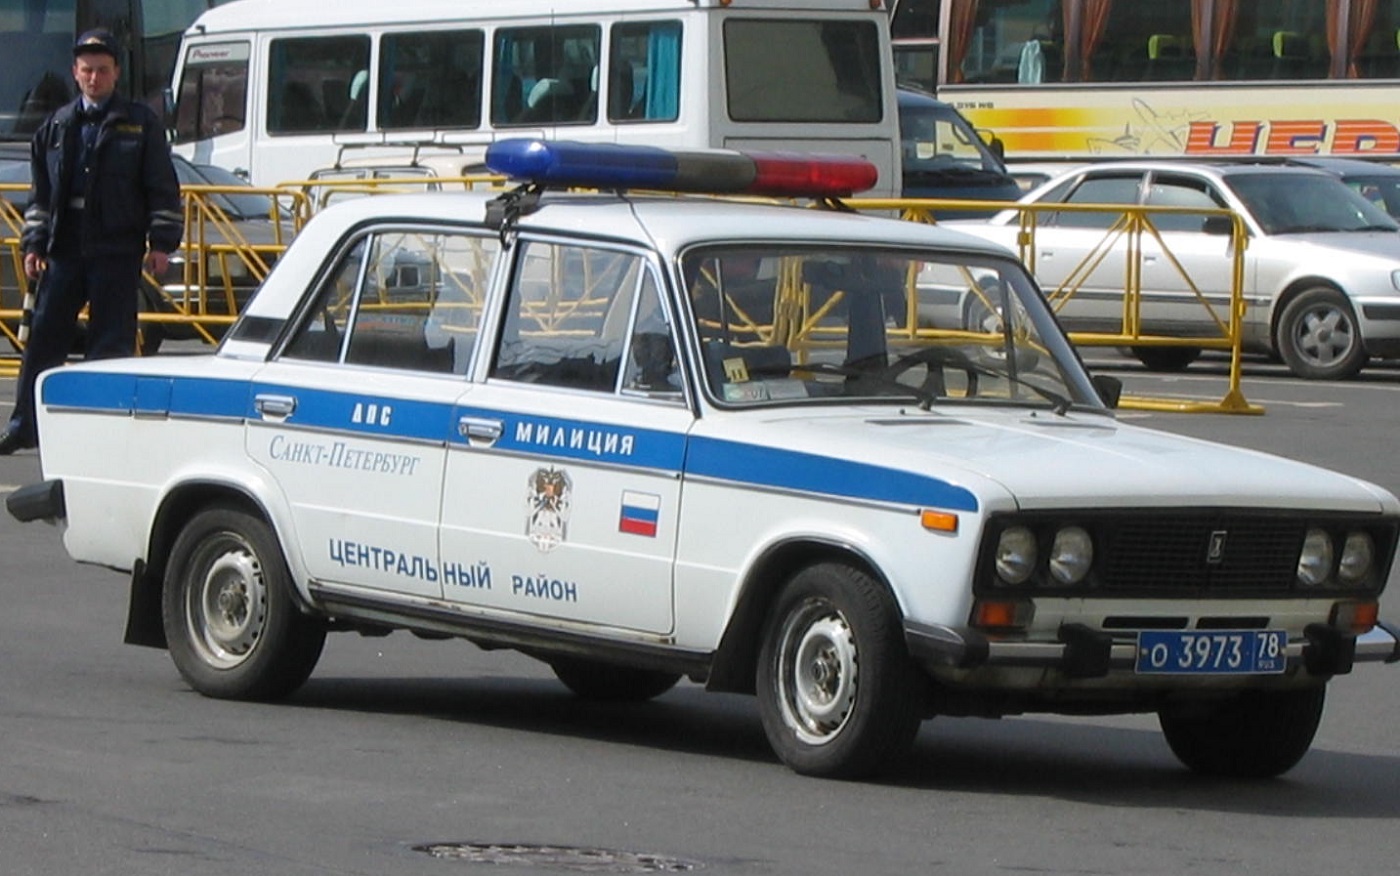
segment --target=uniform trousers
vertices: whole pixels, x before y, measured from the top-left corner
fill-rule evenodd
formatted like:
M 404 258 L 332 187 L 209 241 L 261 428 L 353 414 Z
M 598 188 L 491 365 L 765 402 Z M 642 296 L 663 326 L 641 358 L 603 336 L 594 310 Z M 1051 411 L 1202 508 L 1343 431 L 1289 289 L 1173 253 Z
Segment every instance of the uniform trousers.
M 34 417 L 36 379 L 43 371 L 62 364 L 72 350 L 77 334 L 77 318 L 84 305 L 89 306 L 84 356 L 90 360 L 133 355 L 136 349 L 138 290 L 144 253 L 121 255 L 50 257 L 38 287 L 29 340 L 24 350 L 10 428 L 29 446 L 38 443 Z

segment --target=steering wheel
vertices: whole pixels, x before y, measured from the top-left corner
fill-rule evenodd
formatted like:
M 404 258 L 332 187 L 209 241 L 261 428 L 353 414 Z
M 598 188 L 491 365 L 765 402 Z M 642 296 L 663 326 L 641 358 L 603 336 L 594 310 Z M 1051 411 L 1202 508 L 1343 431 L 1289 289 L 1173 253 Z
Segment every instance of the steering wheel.
M 945 369 L 950 367 L 963 372 L 966 378 L 966 395 L 970 397 L 977 394 L 979 374 L 982 370 L 962 352 L 948 347 L 928 346 L 902 356 L 876 372 L 882 380 L 896 381 L 906 372 L 920 366 L 926 367 L 926 373 L 919 387 L 920 392 L 939 396 L 946 395 Z

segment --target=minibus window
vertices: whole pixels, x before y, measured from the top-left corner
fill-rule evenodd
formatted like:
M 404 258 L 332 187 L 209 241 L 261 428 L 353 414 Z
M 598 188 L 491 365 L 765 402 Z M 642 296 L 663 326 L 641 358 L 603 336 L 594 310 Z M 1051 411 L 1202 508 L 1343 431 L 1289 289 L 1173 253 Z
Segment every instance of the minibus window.
M 608 95 L 608 120 L 614 122 L 675 121 L 679 116 L 682 24 L 677 21 L 652 22 L 620 24 L 612 27 Z
M 243 130 L 246 124 L 246 102 L 250 48 L 247 42 L 216 44 L 195 44 L 188 49 L 179 85 L 174 123 L 176 143 L 185 143 Z
M 367 77 L 363 72 L 369 69 L 370 39 L 366 36 L 337 36 L 272 40 L 270 45 L 267 105 L 267 130 L 274 134 L 358 131 L 366 130 Z
M 883 119 L 881 86 L 883 64 L 876 25 L 866 21 L 819 21 L 731 18 L 724 25 L 725 81 L 730 119 L 738 122 L 873 123 Z
M 504 28 L 497 31 L 491 118 L 493 125 L 550 125 L 592 122 L 596 116 L 597 66 L 600 53 L 601 29 L 595 25 L 553 27 Z
M 442 31 L 385 34 L 380 45 L 378 127 L 382 129 L 475 128 L 481 124 L 481 94 L 484 36 L 480 30 L 467 31 Z

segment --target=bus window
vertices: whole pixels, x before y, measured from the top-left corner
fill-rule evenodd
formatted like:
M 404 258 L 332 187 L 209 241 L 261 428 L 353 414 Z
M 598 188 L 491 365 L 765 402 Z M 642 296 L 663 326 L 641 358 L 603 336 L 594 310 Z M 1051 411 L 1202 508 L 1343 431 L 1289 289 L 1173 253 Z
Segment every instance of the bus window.
M 580 115 L 596 104 L 597 68 L 601 38 L 600 27 L 591 25 L 548 27 L 504 28 L 497 31 L 491 120 L 494 125 L 548 125 L 578 123 Z
M 882 120 L 881 67 L 889 61 L 881 56 L 879 38 L 873 23 L 852 21 L 831 22 L 766 20 L 735 18 L 724 23 L 725 80 L 730 119 L 745 122 L 876 122 Z
M 612 27 L 608 99 L 608 120 L 615 122 L 650 121 L 674 121 L 679 117 L 680 78 L 681 23 L 674 21 L 619 24 Z
M 356 80 L 356 73 L 369 68 L 370 39 L 366 36 L 337 36 L 333 37 L 278 39 L 271 42 L 269 53 L 269 76 L 267 86 L 267 130 L 273 134 L 288 134 L 366 130 L 367 83 Z
M 410 128 L 477 128 L 481 122 L 481 89 L 485 34 L 479 30 L 385 34 L 381 41 L 380 54 L 378 127 L 386 130 Z
M 246 123 L 245 114 L 250 46 L 246 41 L 233 43 L 194 45 L 188 51 L 178 87 L 174 126 L 176 143 L 183 143 L 242 130 Z

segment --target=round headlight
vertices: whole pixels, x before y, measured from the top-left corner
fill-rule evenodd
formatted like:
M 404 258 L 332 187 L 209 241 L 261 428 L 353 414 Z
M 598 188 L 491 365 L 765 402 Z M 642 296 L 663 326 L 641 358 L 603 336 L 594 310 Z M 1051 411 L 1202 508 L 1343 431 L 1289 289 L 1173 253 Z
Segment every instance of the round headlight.
M 1330 535 L 1323 529 L 1309 529 L 1306 535 L 1302 551 L 1299 558 L 1297 573 L 1298 581 L 1305 586 L 1314 587 L 1322 585 L 1328 579 L 1333 567 L 1333 547 Z
M 1093 558 L 1093 547 L 1091 538 L 1086 530 L 1076 525 L 1061 529 L 1056 533 L 1049 561 L 1049 568 L 1052 577 L 1060 584 L 1071 585 L 1081 582 L 1089 572 Z
M 995 559 L 996 573 L 999 579 L 1005 583 L 1014 585 L 1024 583 L 1035 570 L 1037 558 L 1037 548 L 1035 536 L 1029 529 L 1023 526 L 1014 526 L 1004 531 L 999 538 Z
M 1363 583 L 1369 576 L 1373 565 L 1375 552 L 1373 540 L 1367 532 L 1352 532 L 1347 536 L 1338 568 L 1338 578 L 1343 584 L 1352 585 Z

